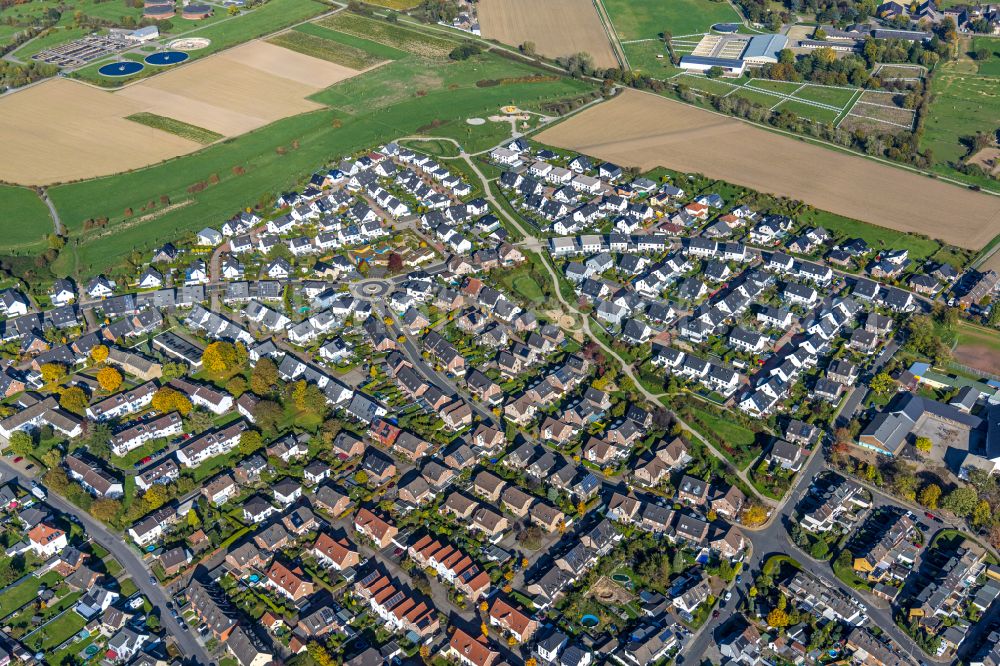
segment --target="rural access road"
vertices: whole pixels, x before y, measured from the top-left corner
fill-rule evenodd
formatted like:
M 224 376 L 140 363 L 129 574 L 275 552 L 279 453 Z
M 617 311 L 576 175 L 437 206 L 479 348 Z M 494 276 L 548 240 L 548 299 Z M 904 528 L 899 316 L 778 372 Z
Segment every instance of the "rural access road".
M 46 188 L 41 188 L 40 196 L 42 200 L 46 205 L 48 209 L 54 225 L 55 234 L 59 236 L 65 236 L 65 229 L 58 212 L 48 195 L 48 192 Z
M 182 628 L 167 606 L 169 599 L 161 586 L 150 582 L 150 571 L 141 560 L 124 541 L 122 535 L 113 532 L 86 512 L 51 490 L 46 489 L 48 493 L 45 503 L 64 513 L 75 517 L 84 528 L 87 536 L 112 554 L 131 577 L 138 588 L 159 612 L 159 618 L 168 635 L 173 637 L 189 663 L 203 666 L 215 662 L 186 626 Z M 30 488 L 33 477 L 16 469 L 5 461 L 0 461 L 0 469 L 6 482 L 14 478 L 27 492 Z

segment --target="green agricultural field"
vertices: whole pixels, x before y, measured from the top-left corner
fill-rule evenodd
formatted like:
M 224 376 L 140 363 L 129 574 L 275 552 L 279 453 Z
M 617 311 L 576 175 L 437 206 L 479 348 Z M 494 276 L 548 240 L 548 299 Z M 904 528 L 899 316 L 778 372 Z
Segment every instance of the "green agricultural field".
M 794 113 L 799 117 L 808 119 L 816 122 L 829 123 L 833 123 L 840 114 L 840 112 L 818 107 L 797 101 L 788 100 L 783 102 L 776 107 L 774 111 L 779 111 L 786 110 Z
M 398 11 L 403 11 L 412 9 L 421 4 L 419 0 L 366 0 L 368 4 Z
M 147 112 L 142 112 L 125 117 L 129 120 L 157 129 L 206 145 L 223 138 L 222 134 L 174 119 Z
M 843 108 L 848 105 L 857 92 L 855 89 L 827 87 L 812 85 L 807 85 L 795 94 L 795 97 L 801 99 Z
M 458 45 L 458 41 L 439 36 L 428 34 L 421 30 L 381 21 L 348 12 L 340 12 L 330 17 L 318 21 L 319 25 L 360 38 L 372 40 L 419 56 L 444 58 Z
M 317 36 L 362 50 L 382 60 L 398 60 L 408 57 L 408 53 L 383 44 L 326 28 L 314 23 L 306 23 L 293 27 L 294 30 Z
M 575 97 L 593 90 L 590 84 L 567 77 L 541 75 L 538 69 L 488 53 L 463 61 L 433 60 L 410 56 L 337 84 L 311 98 L 332 108 L 287 118 L 244 135 L 211 145 L 196 153 L 128 173 L 50 188 L 50 194 L 73 240 L 51 269 L 59 274 L 91 274 L 114 264 L 132 250 L 149 248 L 202 227 L 206 220 L 224 220 L 236 211 L 255 204 L 281 190 L 297 186 L 301 179 L 340 156 L 403 136 L 417 134 L 455 138 L 470 152 L 485 150 L 509 135 L 510 124 L 489 122 L 480 126 L 467 125 L 466 118 L 493 115 L 500 106 L 511 103 L 532 110 L 549 101 Z M 151 201 L 157 204 L 142 222 L 122 219 L 127 207 L 139 211 Z M 111 220 L 107 228 L 84 230 L 84 220 L 105 217 Z M 190 186 L 215 180 L 199 192 L 189 192 Z M 477 83 L 504 79 L 512 82 L 480 87 Z M 169 197 L 170 209 L 159 204 L 161 197 Z
M 668 30 L 674 37 L 708 32 L 712 24 L 723 22 L 741 23 L 740 17 L 728 2 L 707 0 L 602 0 L 605 7 L 619 37 L 623 41 L 639 39 L 655 38 Z
M 361 49 L 322 37 L 295 30 L 291 30 L 270 38 L 267 41 L 273 44 L 317 58 L 325 60 L 357 70 L 364 70 L 385 61 Z
M 13 252 L 35 251 L 44 249 L 46 237 L 54 232 L 54 226 L 47 207 L 36 193 L 29 188 L 6 185 L 0 185 L 0 209 L 5 220 L 3 237 L 0 241 L 0 252 L 8 253 Z

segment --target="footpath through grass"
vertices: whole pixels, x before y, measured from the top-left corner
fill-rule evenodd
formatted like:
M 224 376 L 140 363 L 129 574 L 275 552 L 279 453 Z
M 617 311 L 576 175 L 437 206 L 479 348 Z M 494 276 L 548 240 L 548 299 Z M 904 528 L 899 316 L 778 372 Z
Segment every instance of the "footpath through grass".
M 222 138 L 222 134 L 175 119 L 147 112 L 141 112 L 126 117 L 126 119 L 191 140 L 204 145 L 212 143 Z

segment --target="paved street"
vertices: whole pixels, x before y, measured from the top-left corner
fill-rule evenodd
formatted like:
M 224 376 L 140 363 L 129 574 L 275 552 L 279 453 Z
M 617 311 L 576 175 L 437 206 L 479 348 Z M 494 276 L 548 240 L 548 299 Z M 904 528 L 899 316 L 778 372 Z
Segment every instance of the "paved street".
M 59 511 L 76 517 L 85 529 L 87 536 L 107 550 L 116 558 L 133 580 L 139 589 L 159 611 L 161 624 L 169 636 L 173 636 L 180 649 L 187 659 L 186 663 L 204 665 L 213 663 L 207 652 L 191 632 L 179 625 L 167 607 L 168 597 L 161 586 L 150 582 L 150 571 L 135 552 L 125 542 L 122 535 L 113 532 L 80 508 L 52 492 L 48 491 L 47 503 Z M 7 482 L 15 478 L 26 491 L 30 489 L 32 477 L 17 470 L 5 461 L 0 461 L 0 470 L 3 474 L 3 481 Z

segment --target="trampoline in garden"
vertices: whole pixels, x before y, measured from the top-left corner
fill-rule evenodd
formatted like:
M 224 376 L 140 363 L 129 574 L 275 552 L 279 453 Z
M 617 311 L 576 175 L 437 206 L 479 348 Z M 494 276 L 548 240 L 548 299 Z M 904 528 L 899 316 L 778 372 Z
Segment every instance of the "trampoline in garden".
M 182 62 L 189 58 L 189 54 L 181 51 L 161 51 L 150 55 L 145 58 L 144 62 L 150 65 L 157 66 L 165 66 L 177 64 Z
M 122 62 L 110 63 L 99 68 L 98 72 L 101 76 L 110 77 L 121 77 L 130 76 L 139 72 L 144 69 L 143 63 L 132 61 L 120 61 Z

